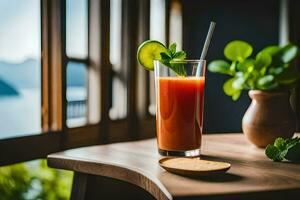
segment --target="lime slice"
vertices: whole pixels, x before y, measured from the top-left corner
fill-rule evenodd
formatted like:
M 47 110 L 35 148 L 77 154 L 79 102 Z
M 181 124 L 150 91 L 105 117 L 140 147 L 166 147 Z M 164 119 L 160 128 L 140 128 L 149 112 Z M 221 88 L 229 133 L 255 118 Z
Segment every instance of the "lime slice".
M 168 51 L 166 47 L 161 43 L 157 41 L 153 40 L 149 40 L 144 42 L 139 46 L 137 54 L 137 59 L 142 66 L 146 69 L 148 70 L 152 70 L 154 69 L 154 65 L 153 61 L 161 59 L 160 53 Z

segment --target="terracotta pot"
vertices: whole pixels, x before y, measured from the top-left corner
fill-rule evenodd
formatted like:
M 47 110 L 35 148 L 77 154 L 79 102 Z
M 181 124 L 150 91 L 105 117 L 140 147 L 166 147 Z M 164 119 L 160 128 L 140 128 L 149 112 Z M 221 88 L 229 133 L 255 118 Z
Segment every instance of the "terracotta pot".
M 289 101 L 290 97 L 290 91 L 271 92 L 267 92 L 256 90 L 249 91 L 249 95 L 252 100 L 252 102 L 245 114 L 242 121 L 242 125 L 243 131 L 248 140 L 258 147 L 265 147 L 269 144 L 273 143 L 277 137 L 287 138 L 292 137 L 296 129 L 296 118 Z

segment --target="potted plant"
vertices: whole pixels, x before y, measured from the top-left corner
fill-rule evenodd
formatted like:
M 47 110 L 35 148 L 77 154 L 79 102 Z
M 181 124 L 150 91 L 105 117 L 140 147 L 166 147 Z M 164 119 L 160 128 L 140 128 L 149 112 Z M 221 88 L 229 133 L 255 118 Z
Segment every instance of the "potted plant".
M 242 124 L 243 131 L 248 140 L 259 147 L 264 147 L 272 142 L 278 137 L 288 138 L 293 136 L 296 128 L 296 122 L 295 115 L 290 104 L 290 90 L 295 86 L 299 79 L 300 75 L 296 67 L 289 64 L 296 58 L 299 53 L 298 47 L 292 44 L 281 46 L 268 46 L 257 53 L 255 57 L 251 57 L 253 50 L 252 46 L 246 42 L 237 40 L 227 44 L 224 50 L 224 54 L 228 61 L 224 60 L 213 60 L 208 66 L 209 71 L 222 74 L 228 75 L 229 79 L 224 83 L 223 88 L 226 95 L 231 96 L 233 100 L 237 100 L 240 96 L 243 90 L 249 90 L 249 95 L 252 100 L 251 104 L 243 117 Z

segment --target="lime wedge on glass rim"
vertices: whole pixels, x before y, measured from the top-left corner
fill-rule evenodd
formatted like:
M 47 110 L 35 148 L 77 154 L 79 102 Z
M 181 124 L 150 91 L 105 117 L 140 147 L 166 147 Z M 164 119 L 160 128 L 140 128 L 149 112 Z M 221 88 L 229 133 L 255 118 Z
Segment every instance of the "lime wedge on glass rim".
M 154 70 L 154 65 L 153 61 L 156 60 L 160 60 L 161 58 L 161 57 L 160 53 L 165 52 L 169 51 L 168 50 L 163 44 L 157 41 L 153 40 L 149 40 L 144 42 L 139 46 L 137 53 L 137 59 L 140 64 L 146 69 L 151 71 Z

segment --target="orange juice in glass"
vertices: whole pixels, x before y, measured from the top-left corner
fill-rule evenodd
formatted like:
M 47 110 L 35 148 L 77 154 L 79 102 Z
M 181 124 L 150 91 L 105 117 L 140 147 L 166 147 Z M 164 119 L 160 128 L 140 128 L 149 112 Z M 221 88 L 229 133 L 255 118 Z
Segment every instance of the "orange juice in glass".
M 156 101 L 157 105 L 156 114 L 156 119 L 157 141 L 160 154 L 164 156 L 199 156 L 200 152 L 202 135 L 203 121 L 204 90 L 205 82 L 205 60 L 184 60 L 182 61 L 176 61 L 171 64 L 175 67 L 179 67 L 183 70 L 185 75 L 181 76 L 175 73 L 171 68 L 166 66 L 159 61 L 154 61 L 155 80 L 156 88 Z

